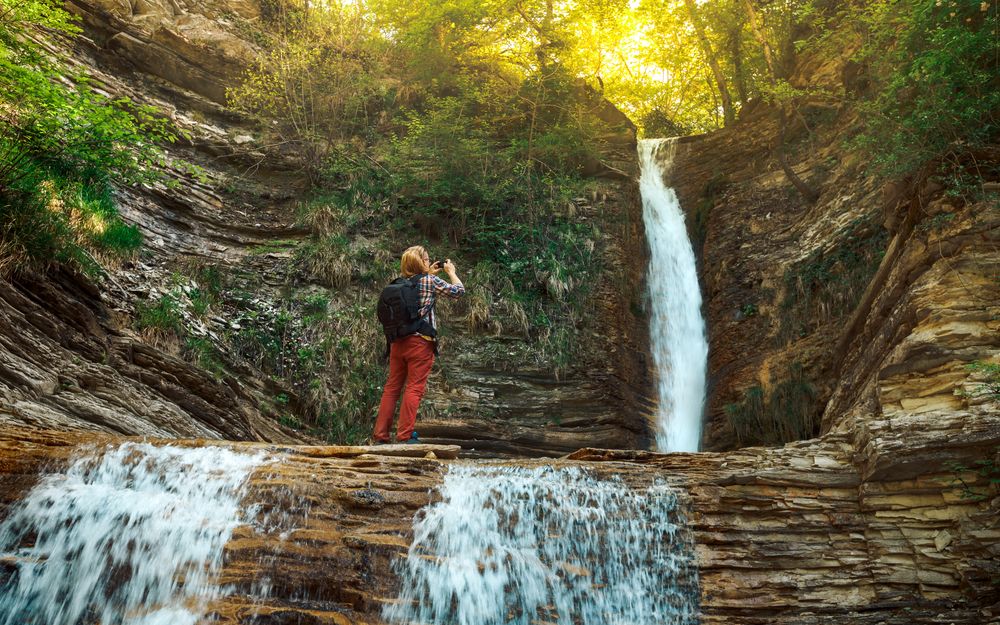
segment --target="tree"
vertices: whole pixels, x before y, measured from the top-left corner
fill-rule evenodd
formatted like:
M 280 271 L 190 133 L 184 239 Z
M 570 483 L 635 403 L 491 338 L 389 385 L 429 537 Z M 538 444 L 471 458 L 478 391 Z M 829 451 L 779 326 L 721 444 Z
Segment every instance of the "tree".
M 728 89 L 726 80 L 712 46 L 706 34 L 704 26 L 699 16 L 694 0 L 684 0 L 692 23 L 695 29 L 700 44 L 712 73 L 721 101 L 724 117 L 724 125 L 729 127 L 735 120 L 735 113 L 731 96 Z
M 364 134 L 377 123 L 378 115 L 385 107 L 385 99 L 397 84 L 389 78 L 387 69 L 392 56 L 384 41 L 374 31 L 374 25 L 364 3 L 347 5 L 326 4 L 309 7 L 300 21 L 275 35 L 269 49 L 245 75 L 242 84 L 229 90 L 230 106 L 258 118 L 273 144 L 291 146 L 302 158 L 305 170 L 314 184 L 320 181 L 327 158 L 343 144 Z

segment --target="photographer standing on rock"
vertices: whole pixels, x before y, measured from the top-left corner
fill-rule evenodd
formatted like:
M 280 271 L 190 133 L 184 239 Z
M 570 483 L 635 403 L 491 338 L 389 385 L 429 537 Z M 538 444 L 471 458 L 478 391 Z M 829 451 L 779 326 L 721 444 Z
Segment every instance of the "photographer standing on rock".
M 389 371 L 380 404 L 373 436 L 375 444 L 390 443 L 390 430 L 397 402 L 402 394 L 395 443 L 419 443 L 419 438 L 414 430 L 417 409 L 425 391 L 427 380 L 437 352 L 435 305 L 438 295 L 456 299 L 465 294 L 465 289 L 451 260 L 431 262 L 427 251 L 421 246 L 412 246 L 404 252 L 401 259 L 401 276 L 383 290 L 378 306 L 378 315 L 385 332 L 389 357 Z M 447 275 L 451 284 L 434 275 L 443 270 Z

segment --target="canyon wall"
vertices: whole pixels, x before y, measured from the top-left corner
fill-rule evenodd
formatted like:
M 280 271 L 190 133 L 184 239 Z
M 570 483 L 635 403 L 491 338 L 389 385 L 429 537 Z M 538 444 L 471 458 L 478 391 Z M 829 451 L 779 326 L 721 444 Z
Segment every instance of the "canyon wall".
M 960 467 L 995 468 L 1000 444 L 1000 411 L 971 362 L 996 360 L 1000 295 L 996 196 L 973 202 L 954 202 L 930 182 L 888 188 L 863 175 L 863 156 L 844 156 L 841 139 L 855 121 L 849 111 L 815 105 L 805 111 L 813 124 L 789 138 L 792 166 L 822 193 L 814 205 L 800 199 L 774 161 L 776 118 L 765 106 L 745 112 L 740 124 L 724 131 L 680 140 L 670 182 L 678 189 L 700 257 L 710 342 L 710 383 L 705 444 L 718 451 L 741 445 L 725 407 L 740 404 L 753 386 L 772 394 L 798 365 L 806 379 L 817 438 L 780 447 L 664 456 L 642 452 L 583 450 L 568 461 L 640 486 L 664 478 L 681 491 L 696 538 L 705 623 L 1000 623 L 997 590 L 1000 499 L 988 477 Z M 263 440 L 281 461 L 253 477 L 252 497 L 266 510 L 283 512 L 263 534 L 244 527 L 229 547 L 224 578 L 237 592 L 213 608 L 221 623 L 378 623 L 381 605 L 396 594 L 390 563 L 408 547 L 414 512 L 430 501 L 447 463 L 290 445 L 311 440 L 307 433 L 281 425 L 281 405 L 298 400 L 289 388 L 227 349 L 235 318 L 229 313 L 185 320 L 193 335 L 220 348 L 221 369 L 209 370 L 173 339 L 135 328 L 136 308 L 170 291 L 198 288 L 186 267 L 220 265 L 240 276 L 249 299 L 263 311 L 289 288 L 307 288 L 292 261 L 308 232 L 294 221 L 294 207 L 306 186 L 293 155 L 260 150 L 252 126 L 222 107 L 224 90 L 254 53 L 253 44 L 238 36 L 238 19 L 255 19 L 257 9 L 242 3 L 77 2 L 89 37 L 76 43 L 75 56 L 104 90 L 160 106 L 190 137 L 170 152 L 203 168 L 197 177 L 178 164 L 166 183 L 121 191 L 123 215 L 146 234 L 147 253 L 111 269 L 100 282 L 61 270 L 21 274 L 0 288 L 0 503 L 10 505 L 49 467 L 66 461 L 78 440 L 104 444 L 114 435 Z M 590 346 L 578 366 L 562 377 L 518 364 L 516 354 L 532 348 L 520 337 L 482 337 L 455 324 L 420 423 L 424 437 L 476 449 L 468 454 L 560 455 L 582 447 L 627 449 L 646 446 L 651 384 L 641 297 L 646 254 L 635 188 L 631 137 L 623 136 L 607 156 L 624 178 L 607 178 L 596 195 L 573 201 L 582 218 L 607 220 L 609 279 L 597 285 L 596 314 L 579 329 Z M 252 599 L 253 580 L 264 570 L 280 580 L 265 600 Z
M 18 273 L 0 293 L 0 421 L 5 427 L 30 426 L 169 436 L 281 441 L 313 439 L 301 396 L 279 373 L 310 344 L 292 344 L 306 332 L 302 307 L 310 298 L 355 306 L 354 285 L 332 289 L 302 269 L 301 257 L 311 232 L 296 220 L 299 206 L 309 195 L 301 160 L 293 150 L 264 146 L 260 129 L 225 107 L 227 91 L 259 53 L 251 33 L 262 25 L 259 5 L 241 0 L 124 3 L 113 0 L 73 0 L 67 6 L 83 19 L 84 35 L 71 42 L 73 63 L 89 75 L 99 91 L 154 106 L 165 114 L 183 138 L 167 148 L 169 161 L 159 182 L 118 191 L 121 216 L 142 230 L 145 248 L 136 260 L 108 263 L 106 274 L 95 279 L 58 268 Z M 537 364 L 537 346 L 523 336 L 478 334 L 467 329 L 462 308 L 442 310 L 448 337 L 425 400 L 419 430 L 427 440 L 458 443 L 487 455 L 557 456 L 585 446 L 632 448 L 647 445 L 650 379 L 641 302 L 645 244 L 635 186 L 634 128 L 611 106 L 597 113 L 619 131 L 608 136 L 601 162 L 594 163 L 595 187 L 588 197 L 574 198 L 566 209 L 578 219 L 600 225 L 603 275 L 595 283 L 575 340 L 585 347 L 560 373 Z M 141 315 L 166 299 L 179 303 L 181 332 L 143 326 Z M 191 305 L 213 279 L 224 285 L 208 315 L 195 313 Z M 267 341 L 288 343 L 268 369 L 261 368 Z M 384 252 L 375 248 L 364 262 L 374 266 Z
M 743 423 L 764 430 L 769 412 L 798 428 L 799 438 L 833 431 L 858 433 L 918 419 L 949 424 L 950 435 L 979 427 L 980 416 L 993 410 L 981 392 L 984 378 L 970 364 L 995 361 L 998 355 L 997 312 L 997 242 L 1000 213 L 996 181 L 986 179 L 972 197 L 953 197 L 928 175 L 889 183 L 867 175 L 864 155 L 845 147 L 860 123 L 855 112 L 820 102 L 801 106 L 810 126 L 791 135 L 785 148 L 794 171 L 820 193 L 814 204 L 799 196 L 777 163 L 778 112 L 758 104 L 734 127 L 706 135 L 679 139 L 673 167 L 668 174 L 688 214 L 689 230 L 700 252 L 700 268 L 710 345 L 709 377 L 704 444 L 709 450 L 780 441 L 779 436 L 741 440 L 738 420 L 759 417 L 764 424 Z M 811 82 L 833 81 L 839 74 L 827 71 Z

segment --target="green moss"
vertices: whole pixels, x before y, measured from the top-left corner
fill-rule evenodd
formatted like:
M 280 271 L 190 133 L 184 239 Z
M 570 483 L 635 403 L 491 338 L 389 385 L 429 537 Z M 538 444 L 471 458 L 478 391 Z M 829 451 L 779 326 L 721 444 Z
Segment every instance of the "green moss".
M 217 379 L 221 379 L 225 372 L 225 367 L 221 359 L 221 355 L 218 349 L 212 341 L 206 338 L 200 337 L 188 337 L 185 342 L 185 354 L 190 361 L 214 375 Z
M 693 216 L 692 233 L 692 243 L 698 259 L 702 257 L 702 252 L 707 234 L 708 224 L 712 210 L 718 198 L 725 190 L 729 183 L 727 177 L 717 171 L 703 189 L 700 199 L 696 205 Z

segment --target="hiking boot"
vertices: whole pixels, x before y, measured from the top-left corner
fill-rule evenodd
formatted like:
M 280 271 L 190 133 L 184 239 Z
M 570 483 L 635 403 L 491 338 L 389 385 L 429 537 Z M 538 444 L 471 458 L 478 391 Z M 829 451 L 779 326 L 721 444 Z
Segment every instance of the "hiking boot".
M 420 444 L 421 442 L 419 438 L 418 434 L 415 430 L 411 435 L 410 439 L 403 441 L 397 441 L 398 443 L 405 444 Z
M 387 440 L 379 439 L 374 439 L 373 444 L 374 445 L 378 446 L 379 445 L 383 445 L 390 444 L 391 441 Z

